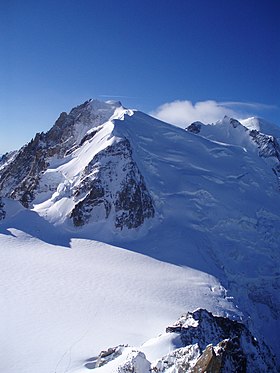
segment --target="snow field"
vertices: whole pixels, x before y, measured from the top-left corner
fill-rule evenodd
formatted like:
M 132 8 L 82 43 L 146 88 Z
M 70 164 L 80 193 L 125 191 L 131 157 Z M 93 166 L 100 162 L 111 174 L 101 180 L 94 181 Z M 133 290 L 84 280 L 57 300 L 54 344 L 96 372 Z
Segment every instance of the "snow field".
M 71 249 L 48 244 L 14 229 L 10 229 L 11 235 L 1 234 L 0 239 L 1 271 L 0 269 L 1 304 L 0 308 L 1 334 L 0 371 L 12 373 L 35 373 L 66 372 L 74 368 L 90 357 L 109 347 L 124 343 L 139 345 L 153 336 L 162 332 L 167 325 L 177 319 L 180 314 L 198 307 L 204 307 L 216 313 L 219 302 L 220 293 L 214 294 L 210 289 L 220 285 L 216 279 L 202 272 L 161 262 L 143 255 L 94 241 L 75 239 L 71 241 Z M 232 303 L 222 299 L 224 308 L 233 309 Z

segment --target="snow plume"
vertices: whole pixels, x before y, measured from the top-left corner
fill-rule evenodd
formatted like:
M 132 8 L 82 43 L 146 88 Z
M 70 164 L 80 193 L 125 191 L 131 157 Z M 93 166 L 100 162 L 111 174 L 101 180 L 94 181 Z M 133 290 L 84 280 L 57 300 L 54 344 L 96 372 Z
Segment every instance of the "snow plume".
M 224 103 L 220 103 L 213 100 L 201 101 L 194 104 L 190 101 L 186 100 L 177 100 L 172 102 L 163 104 L 156 109 L 150 114 L 155 117 L 166 122 L 185 128 L 190 124 L 195 121 L 200 121 L 206 123 L 211 123 L 215 122 L 220 119 L 222 119 L 225 115 L 236 118 L 240 118 L 240 114 L 238 111 L 234 110 Z

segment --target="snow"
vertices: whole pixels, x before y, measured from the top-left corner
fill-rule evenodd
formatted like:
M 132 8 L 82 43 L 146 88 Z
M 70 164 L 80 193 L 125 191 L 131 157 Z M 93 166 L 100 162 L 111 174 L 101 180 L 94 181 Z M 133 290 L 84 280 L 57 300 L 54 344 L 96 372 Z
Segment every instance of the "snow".
M 149 340 L 140 346 L 139 347 L 140 350 L 145 353 L 146 356 L 148 360 L 152 362 L 161 358 L 169 353 L 175 349 L 178 348 L 182 347 L 182 343 L 179 335 L 175 333 L 163 333 L 157 337 Z
M 217 314 L 242 319 L 250 325 L 258 336 L 265 336 L 272 346 L 279 344 L 279 288 L 277 284 L 277 273 L 279 269 L 279 237 L 280 233 L 279 192 L 276 178 L 265 159 L 259 157 L 257 149 L 243 127 L 233 128 L 226 118 L 215 125 L 203 126 L 201 134 L 196 135 L 154 119 L 143 113 L 124 109 L 119 103 L 90 101 L 91 110 L 83 120 L 85 125 L 80 133 L 77 121 L 76 134 L 78 143 L 93 126 L 99 132 L 61 160 L 51 158 L 49 167 L 42 177 L 32 212 L 13 201 L 4 200 L 7 217 L 0 225 L 0 317 L 2 321 L 0 333 L 0 370 L 6 373 L 38 373 L 87 372 L 88 368 L 83 368 L 87 360 L 98 355 L 100 351 L 124 343 L 135 346 L 145 353 L 148 360 L 153 361 L 163 356 L 178 343 L 173 335 L 164 335 L 140 345 L 159 333 L 182 314 L 200 307 Z M 156 216 L 137 230 L 119 232 L 114 228 L 112 216 L 76 230 L 69 220 L 69 215 L 75 204 L 71 192 L 82 181 L 84 169 L 95 156 L 107 147 L 124 138 L 130 139 L 133 155 L 155 204 Z M 120 182 L 117 178 L 112 184 L 112 189 L 117 192 Z M 105 366 L 99 372 L 114 372 Z M 249 127 L 257 124 L 251 120 L 245 123 Z M 129 348 L 126 353 L 138 359 Z
M 222 303 L 224 310 L 233 311 L 233 305 L 219 294 L 212 295 L 211 287 L 220 285 L 215 278 L 203 272 L 158 261 L 147 256 L 92 240 L 72 239 L 62 246 L 49 244 L 35 237 L 35 232 L 46 231 L 43 220 L 34 225 L 33 237 L 16 228 L 1 229 L 0 239 L 1 253 L 0 287 L 1 295 L 0 318 L 5 322 L 1 323 L 0 343 L 2 347 L 0 353 L 1 371 L 29 373 L 65 372 L 79 362 L 83 361 L 105 349 L 125 342 L 136 346 L 157 334 L 175 318 L 187 309 L 206 307 L 216 313 L 220 311 L 218 304 Z
M 119 138 L 113 135 L 114 125 L 113 118 L 119 118 L 123 120 L 125 115 L 129 116 L 133 115 L 133 111 L 124 108 L 118 103 L 110 101 L 106 103 L 101 103 L 93 99 L 90 103 L 90 118 L 93 120 L 86 125 L 92 124 L 93 128 L 87 130 L 87 133 L 94 129 L 99 129 L 93 138 L 86 141 L 79 147 L 73 151 L 71 155 L 59 160 L 55 157 L 50 160 L 50 165 L 41 178 L 40 184 L 39 193 L 33 202 L 34 210 L 51 222 L 57 224 L 63 223 L 69 215 L 74 206 L 74 202 L 69 191 L 79 185 L 83 176 L 83 172 L 93 158 L 99 153 L 115 142 L 119 141 Z M 79 132 L 79 128 L 84 127 L 79 122 L 76 125 L 77 139 L 78 143 L 83 137 Z M 110 121 L 101 122 L 110 118 Z M 120 187 L 117 184 L 116 188 Z
M 277 125 L 273 123 L 267 121 L 261 118 L 253 117 L 245 119 L 239 121 L 246 127 L 251 130 L 256 130 L 260 132 L 264 133 L 268 135 L 271 135 L 279 139 L 280 139 L 280 127 Z

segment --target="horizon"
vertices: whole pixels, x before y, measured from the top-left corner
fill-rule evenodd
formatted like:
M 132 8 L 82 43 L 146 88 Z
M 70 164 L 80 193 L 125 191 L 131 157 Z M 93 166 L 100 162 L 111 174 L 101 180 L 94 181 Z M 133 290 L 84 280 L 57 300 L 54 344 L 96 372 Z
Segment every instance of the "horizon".
M 280 77 L 279 73 L 280 55 L 277 37 L 279 33 L 280 15 L 280 3 L 275 0 L 263 1 L 227 1 L 215 0 L 209 5 L 204 1 L 154 1 L 152 6 L 148 0 L 138 3 L 125 0 L 118 4 L 113 1 L 84 1 L 80 3 L 65 1 L 44 1 L 39 4 L 33 0 L 23 3 L 16 0 L 1 5 L 2 49 L 7 55 L 0 62 L 1 85 L 0 90 L 0 120 L 1 130 L 0 153 L 20 148 L 38 132 L 46 131 L 52 126 L 62 111 L 67 112 L 90 97 L 105 101 L 111 99 L 120 100 L 124 106 L 153 114 L 168 110 L 169 122 L 178 120 L 178 113 L 201 121 L 209 115 L 210 120 L 219 119 L 224 115 L 231 114 L 239 119 L 252 116 L 261 117 L 270 122 L 280 125 L 279 93 Z

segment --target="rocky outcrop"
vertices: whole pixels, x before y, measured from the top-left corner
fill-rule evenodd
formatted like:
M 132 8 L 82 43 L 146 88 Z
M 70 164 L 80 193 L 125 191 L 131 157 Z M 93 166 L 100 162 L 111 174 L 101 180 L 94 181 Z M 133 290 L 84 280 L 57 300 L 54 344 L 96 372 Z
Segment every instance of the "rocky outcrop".
M 8 152 L 3 155 L 1 155 L 0 160 L 0 171 L 2 171 L 8 164 L 14 160 L 18 152 L 19 151 L 10 151 L 12 152 Z
M 6 215 L 6 211 L 4 209 L 5 204 L 4 204 L 2 199 L 0 196 L 0 221 L 4 219 L 5 219 Z
M 89 100 L 71 110 L 69 114 L 62 112 L 52 128 L 47 133 L 37 133 L 35 137 L 26 145 L 19 150 L 14 158 L 0 169 L 0 195 L 21 201 L 22 205 L 28 208 L 31 204 L 35 197 L 39 184 L 42 175 L 49 165 L 49 162 L 52 157 L 61 158 L 70 154 L 75 149 L 88 139 L 94 135 L 92 132 L 86 137 L 87 131 L 93 127 L 100 125 L 112 115 L 114 108 L 105 110 L 99 109 L 95 111 L 92 108 L 92 102 Z M 5 160 L 5 155 L 1 161 L 0 166 Z
M 263 134 L 256 130 L 251 130 L 249 133 L 250 136 L 257 145 L 259 150 L 259 155 L 260 157 L 276 159 L 276 161 L 273 166 L 272 169 L 273 172 L 277 178 L 278 186 L 280 191 L 280 146 L 277 140 L 274 136 Z
M 259 155 L 266 158 L 270 157 L 274 157 L 278 159 L 279 162 L 280 160 L 280 147 L 278 142 L 276 138 L 272 136 L 261 133 L 259 131 L 255 130 L 251 130 L 249 134 L 253 140 L 258 146 L 259 150 Z
M 192 313 L 189 313 L 181 317 L 174 325 L 167 328 L 165 331 L 179 333 L 183 345 L 186 346 L 197 344 L 201 353 L 199 358 L 191 371 L 195 373 L 202 372 L 255 372 L 276 371 L 274 358 L 267 346 L 263 343 L 258 342 L 244 324 L 222 317 L 214 316 L 206 310 L 200 309 Z
M 40 180 L 40 176 L 47 166 L 45 144 L 42 142 L 43 134 L 37 134 L 34 139 L 30 141 L 27 145 L 20 149 L 13 161 L 7 164 L 0 173 L 0 189 L 2 196 L 9 197 L 19 200 L 23 206 L 28 207 L 30 203 L 34 198 L 34 194 Z
M 132 149 L 128 139 L 124 139 L 113 144 L 97 154 L 85 169 L 81 179 L 74 193 L 76 200 L 79 200 L 72 211 L 70 216 L 73 220 L 74 225 L 79 226 L 86 224 L 91 220 L 99 220 L 106 219 L 111 215 L 116 228 L 121 229 L 125 227 L 129 229 L 138 227 L 143 224 L 144 220 L 153 217 L 155 213 L 151 196 L 148 191 L 143 178 L 137 166 L 132 157 Z
M 109 350 L 101 351 L 97 358 L 90 359 L 85 365 L 88 369 L 97 368 L 107 364 L 109 362 L 115 359 L 121 355 L 124 348 L 124 346 L 117 346 L 115 347 L 107 349 Z
M 200 355 L 200 351 L 198 345 L 194 344 L 195 345 L 191 345 L 184 347 L 175 349 L 175 350 L 170 352 L 166 355 L 159 359 L 151 363 L 151 372 L 159 373 L 162 372 L 167 372 L 171 371 L 175 373 L 191 372 L 191 370 L 194 366 Z
M 242 373 L 251 373 L 276 372 L 274 357 L 266 345 L 255 338 L 245 325 L 227 318 L 215 316 L 206 310 L 199 309 L 194 312 L 185 314 L 176 322 L 173 325 L 166 328 L 166 333 L 177 333 L 176 345 L 179 345 L 178 336 L 181 343 L 181 347 L 174 347 L 168 354 L 153 362 L 149 362 L 141 349 L 133 349 L 132 347 L 118 346 L 101 353 L 98 358 L 91 362 L 91 369 L 97 368 L 103 365 L 108 364 L 122 355 L 121 363 L 118 366 L 119 372 L 158 373 L 170 372 L 175 373 L 227 373 L 231 372 Z M 156 343 L 153 339 L 153 349 L 156 349 Z
M 204 124 L 198 121 L 194 122 L 190 125 L 187 128 L 186 126 L 186 130 L 195 134 L 201 133 L 200 132 L 201 128 Z
M 213 138 L 209 135 L 216 129 L 215 126 L 226 126 L 226 128 L 232 128 L 242 130 L 245 134 L 255 145 L 258 149 L 259 156 L 265 158 L 272 158 L 277 162 L 272 166 L 272 170 L 277 178 L 280 190 L 280 146 L 276 138 L 276 137 L 262 133 L 255 129 L 251 130 L 242 124 L 236 119 L 225 116 L 223 120 L 216 123 L 216 125 L 205 125 L 201 122 L 197 121 L 193 123 L 186 128 L 187 131 L 204 136 L 205 134 L 204 130 L 207 126 L 207 133 L 206 137 Z

